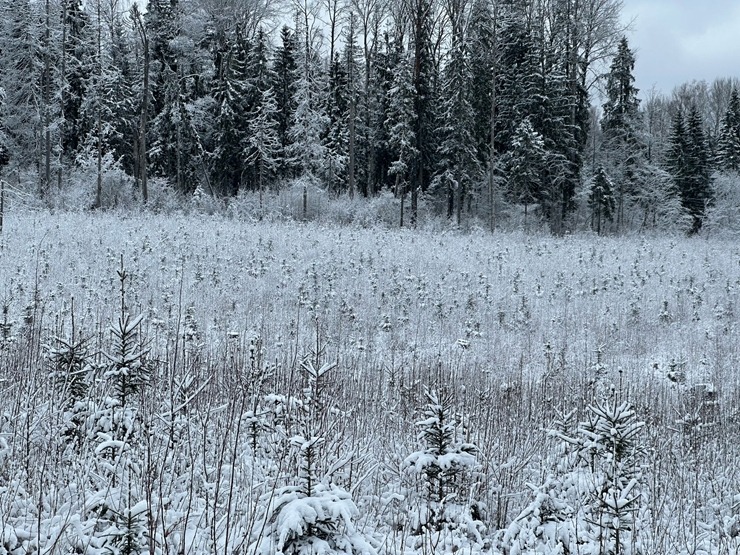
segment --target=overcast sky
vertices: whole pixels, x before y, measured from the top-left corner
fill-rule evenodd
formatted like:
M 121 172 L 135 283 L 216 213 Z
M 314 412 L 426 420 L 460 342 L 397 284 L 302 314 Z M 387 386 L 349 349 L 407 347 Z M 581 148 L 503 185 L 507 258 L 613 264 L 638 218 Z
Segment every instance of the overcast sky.
M 716 77 L 740 77 L 740 0 L 624 0 L 623 16 L 625 21 L 634 20 L 628 39 L 631 47 L 636 53 L 635 77 L 637 86 L 644 94 L 653 86 L 667 94 L 677 85 L 693 79 L 711 81 Z

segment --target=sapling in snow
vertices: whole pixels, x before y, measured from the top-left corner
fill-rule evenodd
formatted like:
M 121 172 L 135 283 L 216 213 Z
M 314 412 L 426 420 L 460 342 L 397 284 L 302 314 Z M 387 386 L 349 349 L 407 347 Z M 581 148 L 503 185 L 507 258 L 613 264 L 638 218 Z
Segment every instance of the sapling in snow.
M 360 515 L 349 492 L 331 483 L 328 476 L 322 479 L 317 476 L 315 463 L 317 450 L 324 441 L 319 438 L 293 437 L 291 443 L 299 450 L 301 462 L 298 485 L 286 486 L 262 497 L 267 507 L 262 525 L 255 528 L 260 532 L 248 550 L 256 555 L 272 555 L 276 553 L 287 555 L 324 555 L 335 554 L 358 555 L 373 555 L 377 552 L 363 537 L 352 522 Z
M 111 383 L 117 400 L 124 408 L 130 400 L 131 396 L 137 394 L 149 382 L 150 365 L 147 359 L 148 350 L 142 346 L 142 342 L 139 333 L 139 328 L 144 316 L 132 317 L 126 308 L 125 299 L 127 273 L 125 271 L 121 259 L 121 267 L 117 272 L 120 282 L 121 307 L 119 317 L 111 328 L 111 332 L 113 339 L 113 351 L 106 355 L 109 361 L 109 365 L 104 375 Z
M 86 401 L 91 381 L 95 368 L 87 348 L 87 341 L 83 339 L 74 340 L 74 333 L 72 339 L 54 338 L 54 344 L 48 348 L 48 358 L 51 369 L 51 377 L 60 392 L 66 409 L 63 415 L 64 421 L 64 429 L 62 433 L 66 439 L 79 446 L 85 434 L 84 427 L 85 421 L 90 411 L 90 406 Z
M 413 473 L 420 477 L 426 491 L 423 496 L 424 501 L 419 510 L 419 517 L 416 528 L 420 531 L 422 527 L 429 526 L 439 528 L 446 523 L 457 522 L 462 518 L 467 521 L 472 509 L 468 497 L 472 488 L 471 472 L 478 466 L 476 458 L 477 449 L 475 445 L 460 440 L 461 418 L 454 411 L 451 394 L 426 390 L 425 395 L 427 402 L 422 412 L 424 418 L 416 423 L 419 430 L 418 438 L 427 446 L 423 449 L 413 453 L 406 458 L 404 464 Z
M 645 424 L 637 420 L 635 413 L 629 403 L 618 403 L 614 400 L 588 406 L 588 419 L 574 429 L 571 423 L 576 411 L 565 414 L 556 420 L 548 435 L 560 441 L 560 446 L 550 473 L 541 486 L 530 485 L 534 497 L 507 528 L 502 538 L 501 549 L 508 555 L 517 555 L 521 553 L 572 553 L 575 549 L 585 553 L 612 555 L 632 553 L 635 532 L 634 515 L 640 507 L 640 490 L 641 472 L 638 464 L 642 451 L 639 438 Z

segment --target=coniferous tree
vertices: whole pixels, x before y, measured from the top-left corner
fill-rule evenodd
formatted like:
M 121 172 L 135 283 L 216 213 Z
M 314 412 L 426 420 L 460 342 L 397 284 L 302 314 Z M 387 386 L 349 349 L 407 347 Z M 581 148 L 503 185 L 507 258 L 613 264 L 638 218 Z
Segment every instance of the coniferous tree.
M 526 222 L 529 205 L 536 203 L 542 198 L 543 176 L 548 158 L 543 138 L 534 128 L 530 120 L 526 118 L 517 128 L 511 141 L 511 145 L 502 160 L 502 165 L 507 182 L 507 195 L 512 201 L 524 205 Z
M 347 74 L 339 52 L 335 52 L 334 59 L 330 62 L 325 110 L 328 122 L 323 139 L 326 146 L 326 165 L 324 169 L 324 180 L 328 188 L 336 193 L 340 192 L 346 182 L 346 168 L 348 159 L 349 121 L 349 107 Z
M 590 459 L 595 479 L 591 494 L 591 508 L 597 530 L 600 552 L 619 554 L 624 552 L 629 543 L 627 539 L 634 531 L 633 515 L 640 506 L 639 486 L 641 475 L 639 461 L 643 453 L 639 437 L 646 423 L 637 420 L 635 412 L 628 402 L 618 404 L 614 402 L 599 403 L 589 406 L 590 418 L 580 427 L 581 441 L 581 455 L 586 460 Z
M 277 116 L 278 112 L 272 89 L 267 89 L 262 94 L 260 101 L 249 115 L 250 121 L 250 133 L 245 146 L 245 163 L 249 165 L 254 181 L 253 187 L 260 192 L 260 200 L 262 204 L 264 190 L 273 180 L 277 170 L 281 151 L 278 128 Z
M 244 95 L 241 101 L 245 112 L 247 131 L 243 141 L 246 170 L 249 182 L 248 186 L 253 190 L 259 190 L 261 195 L 274 178 L 280 155 L 280 140 L 278 134 L 278 111 L 273 88 L 275 78 L 268 60 L 269 55 L 266 34 L 261 27 L 256 34 L 254 46 L 247 55 Z
M 423 477 L 423 481 L 426 488 L 426 518 L 422 518 L 420 524 L 426 523 L 438 529 L 452 516 L 445 510 L 445 504 L 455 499 L 458 492 L 464 491 L 469 484 L 469 473 L 477 466 L 476 455 L 478 448 L 473 444 L 461 440 L 460 436 L 461 420 L 460 415 L 455 413 L 451 395 L 443 392 L 425 391 L 426 402 L 422 412 L 423 419 L 415 424 L 419 429 L 418 438 L 424 442 L 424 448 L 408 456 L 403 464 Z M 467 507 L 466 512 L 470 511 L 471 507 Z
M 736 171 L 740 170 L 740 97 L 737 88 L 733 88 L 728 107 L 723 117 L 721 129 L 717 145 L 717 153 L 716 160 L 718 168 L 727 171 Z
M 577 109 L 577 101 L 570 93 L 564 71 L 563 60 L 553 53 L 541 87 L 537 129 L 543 136 L 548 156 L 548 160 L 545 173 L 545 187 L 541 195 L 545 216 L 549 223 L 551 231 L 556 234 L 562 234 L 565 229 L 565 221 L 569 213 L 573 209 L 576 185 L 580 178 L 580 170 L 582 163 L 582 155 L 578 137 L 579 126 L 571 124 L 573 110 Z
M 104 375 L 111 383 L 115 396 L 121 407 L 127 407 L 132 401 L 131 397 L 140 392 L 150 381 L 151 367 L 147 359 L 148 349 L 144 347 L 140 334 L 140 325 L 144 317 L 143 313 L 135 318 L 128 312 L 125 299 L 128 275 L 123 266 L 123 257 L 121 257 L 121 267 L 117 272 L 120 283 L 120 297 L 121 305 L 118 320 L 110 327 L 113 340 L 113 349 L 107 356 L 109 363 Z
M 687 122 L 686 179 L 681 189 L 682 202 L 694 220 L 692 232 L 697 233 L 701 228 L 707 205 L 711 198 L 711 158 L 702 118 L 697 108 L 693 106 L 688 117 Z
M 603 221 L 612 221 L 615 208 L 615 203 L 612 185 L 603 167 L 599 167 L 592 181 L 588 201 L 591 208 L 591 222 L 592 228 L 596 230 L 597 234 L 601 234 Z
M 685 183 L 689 174 L 687 157 L 688 143 L 688 136 L 684 117 L 681 111 L 677 110 L 672 121 L 666 154 L 665 164 L 674 181 L 675 189 L 678 195 L 685 187 Z
M 536 105 L 542 99 L 539 88 L 543 78 L 538 63 L 539 57 L 534 40 L 532 29 L 528 27 L 521 6 L 509 6 L 502 15 L 502 26 L 500 34 L 500 76 L 498 80 L 497 107 L 499 120 L 496 150 L 502 152 L 507 151 L 518 125 L 526 118 L 533 118 L 536 122 L 542 114 Z
M 687 120 L 679 110 L 674 117 L 666 158 L 666 166 L 673 179 L 677 193 L 680 197 L 683 208 L 692 217 L 691 233 L 697 233 L 701 228 L 707 205 L 711 198 L 711 174 L 710 155 L 701 117 L 697 109 L 693 106 Z
M 66 156 L 74 158 L 78 151 L 80 145 L 94 120 L 83 121 L 82 104 L 86 96 L 92 71 L 91 62 L 97 58 L 94 45 L 89 17 L 83 8 L 81 0 L 65 0 L 62 4 L 62 13 L 64 30 L 63 47 L 63 68 L 61 98 L 63 120 L 62 141 L 63 152 Z
M 356 189 L 358 150 L 358 129 L 361 125 L 361 120 L 358 115 L 358 106 L 360 94 L 360 69 L 358 61 L 359 51 L 356 34 L 357 20 L 354 9 L 350 9 L 348 19 L 348 27 L 345 34 L 345 46 L 342 58 L 346 79 L 347 123 L 347 133 L 348 137 L 347 150 L 347 186 L 350 197 L 354 196 Z
M 275 81 L 273 86 L 277 108 L 278 134 L 282 150 L 280 174 L 285 178 L 292 172 L 288 163 L 287 149 L 292 142 L 289 131 L 293 124 L 296 106 L 295 101 L 297 74 L 297 49 L 295 34 L 285 25 L 280 31 L 281 43 L 275 51 L 273 64 Z
M 291 161 L 298 170 L 300 176 L 312 181 L 318 179 L 324 171 L 327 153 L 326 144 L 324 140 L 329 121 L 325 108 L 320 101 L 325 83 L 325 75 L 322 70 L 319 52 L 316 42 L 318 38 L 313 27 L 315 15 L 311 6 L 305 5 L 299 11 L 297 19 L 298 25 L 296 32 L 298 38 L 297 43 L 301 45 L 294 96 L 295 113 L 289 132 L 291 143 L 288 152 Z M 304 186 L 304 200 L 307 191 Z
M 100 120 L 105 123 L 102 132 L 106 152 L 110 149 L 115 160 L 119 162 L 124 170 L 131 174 L 135 174 L 135 162 L 137 155 L 135 148 L 135 140 L 132 144 L 131 137 L 136 136 L 138 123 L 135 116 L 137 109 L 135 98 L 135 73 L 131 59 L 131 46 L 126 35 L 126 31 L 121 13 L 114 12 L 106 15 L 108 19 L 108 33 L 101 33 L 104 41 L 102 45 L 101 73 L 96 78 L 94 93 L 100 100 Z M 85 108 L 88 118 L 92 118 L 97 108 L 95 101 L 87 101 Z
M 177 54 L 173 48 L 173 40 L 180 34 L 179 23 L 179 0 L 148 0 L 145 18 L 150 43 L 153 74 L 152 95 L 153 99 L 152 106 L 153 114 L 155 118 L 164 111 L 167 104 L 172 98 L 167 94 L 170 81 L 178 75 L 177 68 Z
M 0 73 L 0 83 L 5 93 L 4 127 L 7 131 L 7 146 L 15 162 L 22 166 L 34 164 L 40 158 L 38 149 L 41 118 L 37 108 L 41 102 L 40 76 L 39 39 L 40 34 L 38 4 L 27 1 L 4 0 L 0 5 L 2 33 L 0 37 L 0 62 L 3 69 Z
M 432 39 L 435 25 L 434 21 L 435 7 L 432 0 L 405 0 L 410 29 L 410 52 L 413 60 L 412 79 L 415 95 L 414 99 L 415 123 L 414 137 L 416 142 L 415 147 L 415 155 L 411 165 L 411 209 L 410 224 L 415 227 L 418 213 L 418 195 L 427 190 L 432 177 L 431 170 L 436 149 L 434 141 L 435 118 L 434 103 L 434 84 L 436 80 L 436 67 L 434 61 L 434 50 Z
M 502 6 L 502 23 L 498 41 L 501 51 L 499 62 L 500 71 L 497 79 L 496 102 L 497 109 L 495 150 L 506 156 L 513 147 L 519 124 L 528 118 L 533 130 L 543 139 L 543 156 L 548 162 L 541 165 L 534 199 L 541 205 L 542 215 L 549 223 L 553 233 L 563 233 L 566 215 L 574 208 L 575 183 L 579 180 L 581 161 L 578 128 L 572 122 L 573 112 L 577 107 L 577 101 L 571 93 L 565 73 L 563 55 L 556 50 L 548 39 L 545 13 L 539 13 L 537 18 L 528 16 L 524 5 L 513 3 Z
M 641 163 L 642 144 L 639 138 L 639 100 L 637 96 L 638 90 L 634 85 L 634 70 L 635 60 L 626 38 L 620 41 L 617 53 L 612 62 L 607 78 L 606 89 L 607 99 L 603 106 L 603 117 L 601 123 L 604 139 L 605 156 L 613 174 L 617 176 L 615 191 L 617 228 L 621 228 L 624 222 L 625 204 L 640 192 L 635 189 L 637 171 Z
M 489 227 L 491 231 L 496 227 L 496 201 L 498 180 L 496 143 L 497 127 L 497 96 L 500 59 L 497 30 L 499 3 L 492 4 L 487 0 L 474 0 L 471 8 L 469 28 L 470 67 L 472 72 L 471 93 L 474 126 L 473 131 L 479 164 L 485 171 L 488 206 Z
M 493 95 L 495 83 L 494 77 L 497 70 L 496 33 L 494 16 L 491 12 L 489 0 L 474 0 L 471 9 L 468 37 L 471 79 L 471 89 L 470 94 L 473 113 L 473 134 L 475 139 L 478 159 L 481 164 L 485 164 L 489 161 Z
M 383 37 L 382 47 L 373 48 L 372 59 L 366 65 L 365 72 L 369 72 L 370 78 L 364 75 L 364 83 L 359 95 L 357 125 L 358 159 L 358 188 L 364 196 L 372 195 L 385 185 L 399 193 L 395 183 L 397 174 L 390 171 L 391 165 L 397 158 L 390 145 L 390 128 L 394 119 L 391 115 L 391 104 L 395 101 L 390 92 L 397 85 L 398 71 L 407 72 L 409 83 L 413 83 L 412 68 L 408 52 L 401 37 L 386 32 Z M 409 97 L 413 105 L 413 86 Z
M 416 114 L 414 107 L 414 91 L 410 57 L 399 53 L 399 60 L 394 75 L 393 84 L 389 91 L 388 106 L 388 120 L 384 123 L 388 130 L 388 148 L 393 160 L 388 170 L 389 175 L 395 178 L 394 194 L 401 197 L 400 225 L 404 226 L 404 204 L 410 178 L 410 169 L 414 159 L 418 156 L 415 137 L 416 126 L 415 122 Z
M 233 46 L 225 56 L 222 65 L 222 76 L 215 92 L 216 108 L 216 127 L 214 135 L 214 155 L 213 180 L 221 194 L 232 196 L 237 194 L 242 185 L 244 166 L 244 150 L 249 131 L 248 126 L 247 104 L 248 98 L 247 68 L 249 53 L 249 46 L 243 36 L 239 33 Z
M 619 45 L 617 54 L 612 62 L 607 78 L 606 90 L 607 94 L 607 99 L 603 106 L 604 114 L 602 120 L 603 132 L 608 133 L 622 141 L 633 140 L 633 136 L 636 132 L 635 126 L 640 102 L 637 96 L 638 90 L 634 85 L 634 72 L 635 59 L 626 39 L 624 37 Z
M 184 32 L 181 27 L 182 13 L 179 0 L 149 0 L 146 22 L 151 45 L 152 67 L 153 71 L 150 133 L 151 137 L 150 146 L 152 168 L 160 175 L 171 179 L 179 191 L 185 190 L 187 181 L 193 176 L 189 166 L 190 157 L 196 150 L 195 142 L 191 136 L 191 129 L 185 104 L 187 100 L 184 88 L 185 80 L 182 73 L 183 60 L 188 54 L 175 39 L 184 37 Z
M 439 165 L 439 172 L 435 179 L 447 196 L 447 218 L 455 217 L 457 225 L 461 223 L 463 206 L 480 176 L 480 167 L 474 134 L 474 112 L 471 100 L 470 89 L 466 84 L 471 82 L 471 75 L 468 57 L 464 49 L 462 36 L 452 48 L 444 78 L 442 106 L 442 125 L 439 130 L 441 141 L 438 147 Z

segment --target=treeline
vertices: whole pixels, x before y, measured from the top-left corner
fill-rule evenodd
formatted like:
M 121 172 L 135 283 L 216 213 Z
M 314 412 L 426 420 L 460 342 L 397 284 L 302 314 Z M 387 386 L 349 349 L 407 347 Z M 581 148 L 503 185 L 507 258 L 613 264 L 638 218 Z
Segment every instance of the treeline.
M 3 139 L 11 169 L 33 174 L 33 192 L 45 200 L 70 187 L 90 187 L 89 206 L 108 207 L 123 195 L 134 194 L 146 204 L 152 178 L 187 196 L 197 191 L 228 199 L 241 193 L 274 191 L 297 179 L 335 195 L 372 197 L 386 189 L 400 199 L 400 223 L 416 224 L 420 200 L 458 223 L 473 217 L 493 229 L 515 217 L 544 222 L 557 234 L 587 222 L 598 232 L 643 227 L 682 226 L 698 232 L 713 200 L 712 171 L 737 169 L 740 150 L 740 107 L 731 81 L 685 86 L 668 99 L 652 93 L 640 103 L 632 74 L 635 60 L 623 35 L 620 0 L 295 0 L 287 5 L 264 0 L 150 0 L 144 9 L 115 0 L 39 0 L 3 1 L 0 46 Z

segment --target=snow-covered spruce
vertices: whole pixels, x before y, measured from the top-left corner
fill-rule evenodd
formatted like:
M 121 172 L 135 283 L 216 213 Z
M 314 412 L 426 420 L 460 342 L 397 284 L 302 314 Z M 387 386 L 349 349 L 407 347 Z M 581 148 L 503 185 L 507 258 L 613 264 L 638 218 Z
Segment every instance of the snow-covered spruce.
M 303 462 L 300 485 L 284 487 L 264 495 L 260 501 L 266 506 L 264 518 L 255 528 L 256 532 L 248 552 L 260 555 L 326 555 L 335 554 L 358 555 L 375 555 L 376 551 L 358 531 L 353 523 L 359 512 L 349 493 L 326 480 L 316 483 L 313 462 L 315 451 L 323 442 L 320 438 L 307 438 L 295 437 L 292 441 L 300 450 Z

